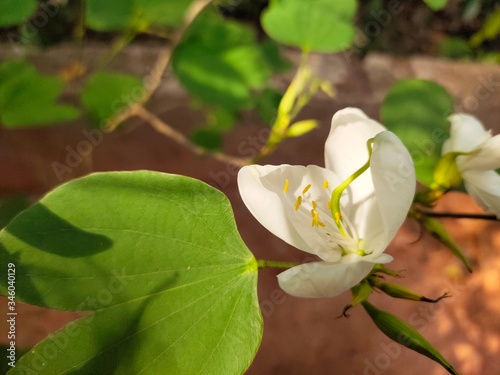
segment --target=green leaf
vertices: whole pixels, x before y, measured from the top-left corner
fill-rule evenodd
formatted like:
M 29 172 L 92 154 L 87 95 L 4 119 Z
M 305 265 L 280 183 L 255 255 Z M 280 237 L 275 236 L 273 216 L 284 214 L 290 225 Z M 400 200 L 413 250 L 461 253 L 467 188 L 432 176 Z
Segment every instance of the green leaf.
M 134 20 L 134 16 L 136 9 L 136 0 L 108 0 L 104 1 L 98 0 L 86 0 L 85 4 L 86 8 L 85 21 L 88 27 L 98 31 L 119 31 L 131 27 Z
M 497 37 L 500 33 L 500 6 L 497 10 L 489 15 L 480 30 L 478 31 L 471 37 L 469 42 L 472 47 L 477 47 L 481 45 L 485 40 L 491 40 Z
M 4 227 L 19 213 L 25 209 L 30 205 L 29 199 L 24 195 L 17 194 L 6 197 L 0 199 L 0 229 Z
M 430 8 L 435 11 L 437 11 L 441 10 L 447 6 L 448 0 L 423 0 L 427 5 Z
M 439 54 L 444 57 L 451 59 L 469 58 L 473 56 L 472 50 L 466 40 L 456 37 L 447 37 L 440 43 L 439 48 Z
M 9 374 L 29 373 L 29 368 L 39 374 L 117 374 L 121 373 L 146 374 L 242 374 L 254 357 L 262 336 L 262 321 L 257 296 L 257 262 L 243 242 L 237 231 L 229 202 L 221 192 L 199 181 L 186 177 L 146 171 L 94 174 L 65 184 L 51 192 L 38 203 L 17 216 L 0 234 L 0 269 L 6 270 L 9 262 L 16 267 L 16 300 L 51 308 L 93 312 L 64 327 L 37 345 L 19 361 Z M 7 295 L 7 276 L 0 279 L 0 294 Z
M 216 151 L 222 149 L 222 140 L 221 133 L 215 129 L 207 128 L 209 129 L 196 129 L 193 133 L 191 137 L 192 141 L 196 144 L 204 148 L 212 151 Z
M 86 22 L 87 26 L 95 30 L 102 31 L 118 31 L 126 29 L 140 30 L 150 25 L 171 26 L 178 26 L 191 2 L 190 0 L 109 0 L 105 1 L 97 0 L 86 0 Z
M 404 322 L 404 321 L 397 317 L 384 311 L 378 309 L 365 300 L 362 304 L 365 309 L 378 328 L 388 337 L 394 341 L 429 358 L 438 363 L 451 374 L 456 375 L 460 375 L 433 346 L 419 333 Z
M 353 41 L 355 31 L 353 18 L 356 12 L 357 4 L 355 0 L 334 1 L 330 0 L 272 0 L 269 6 L 263 13 L 261 19 L 262 26 L 268 35 L 279 43 L 298 47 L 305 51 L 326 52 L 333 52 L 347 49 Z
M 34 13 L 37 8 L 37 0 L 0 0 L 0 27 L 7 27 L 16 25 L 24 22 Z
M 79 112 L 73 107 L 56 103 L 57 99 L 64 89 L 65 84 L 62 79 L 56 77 L 44 75 L 40 75 L 33 66 L 24 61 L 7 61 L 0 65 L 0 123 L 6 128 L 14 128 L 38 126 L 42 126 L 58 122 L 73 120 L 79 116 Z
M 249 107 L 252 102 L 252 89 L 262 89 L 270 76 L 271 71 L 261 50 L 256 43 L 254 33 L 250 28 L 232 21 L 224 21 L 216 15 L 206 11 L 194 22 L 183 40 L 175 50 L 172 61 L 173 71 L 185 87 L 194 95 L 209 104 L 223 107 L 229 110 L 235 110 Z
M 118 73 L 113 73 L 99 72 L 89 77 L 83 88 L 81 100 L 84 107 L 88 112 L 92 121 L 99 125 L 100 129 L 106 126 L 105 121 L 119 113 L 123 108 L 132 104 L 140 99 L 144 89 L 141 81 L 137 77 L 130 75 Z
M 272 89 L 264 89 L 256 98 L 256 110 L 262 120 L 267 124 L 272 124 L 276 118 L 278 112 L 278 108 L 280 104 L 283 94 L 279 92 Z
M 453 98 L 442 86 L 430 81 L 415 79 L 399 80 L 389 91 L 382 105 L 381 112 L 381 119 L 383 124 L 397 135 L 409 150 L 415 164 L 417 179 L 421 182 L 428 185 L 433 182 L 433 171 L 441 155 L 441 145 L 448 137 L 448 130 L 449 126 L 447 118 L 453 111 Z

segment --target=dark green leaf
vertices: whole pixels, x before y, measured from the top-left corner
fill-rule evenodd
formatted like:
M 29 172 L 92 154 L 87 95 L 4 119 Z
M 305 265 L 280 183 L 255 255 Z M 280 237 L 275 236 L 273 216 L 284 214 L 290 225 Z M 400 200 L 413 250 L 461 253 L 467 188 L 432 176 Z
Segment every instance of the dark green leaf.
M 354 37 L 353 19 L 356 12 L 357 4 L 355 0 L 332 1 L 328 0 L 312 0 L 308 1 L 298 0 L 272 0 L 269 6 L 264 12 L 261 19 L 262 25 L 267 34 L 277 42 L 298 47 L 305 51 L 326 52 L 333 52 L 348 49 Z
M 34 13 L 37 8 L 37 0 L 0 0 L 0 27 L 4 27 L 13 26 L 24 22 Z
M 204 148 L 212 151 L 216 151 L 222 149 L 222 138 L 220 132 L 214 129 L 198 129 L 193 132 L 191 137 L 193 142 L 198 145 Z
M 15 218 L 0 234 L 0 269 L 6 270 L 9 262 L 16 267 L 16 300 L 51 308 L 93 312 L 69 324 L 37 345 L 19 361 L 9 374 L 25 374 L 32 370 L 39 374 L 140 374 L 242 374 L 254 357 L 262 335 L 262 321 L 256 293 L 257 263 L 238 234 L 229 202 L 219 191 L 199 181 L 185 177 L 146 171 L 94 174 L 61 186 Z M 0 294 L 7 295 L 7 277 L 0 279 Z
M 428 185 L 433 181 L 433 171 L 440 157 L 442 144 L 448 137 L 448 130 L 449 126 L 447 118 L 453 111 L 453 98 L 442 86 L 430 81 L 415 79 L 399 80 L 389 91 L 383 103 L 381 110 L 381 119 L 383 124 L 397 135 L 409 150 L 415 164 L 417 179 L 421 182 Z

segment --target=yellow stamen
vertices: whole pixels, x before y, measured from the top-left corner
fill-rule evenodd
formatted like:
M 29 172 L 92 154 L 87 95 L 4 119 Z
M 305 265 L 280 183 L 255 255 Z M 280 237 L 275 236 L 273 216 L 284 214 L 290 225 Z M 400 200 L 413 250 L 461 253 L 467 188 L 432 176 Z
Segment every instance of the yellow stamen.
M 322 186 L 324 188 L 328 188 L 329 185 L 328 180 L 325 180 Z
M 341 217 L 340 212 L 335 212 L 334 219 L 336 223 L 340 223 L 341 221 Z
M 309 184 L 303 189 L 302 194 L 306 194 L 309 189 L 310 189 L 312 185 L 310 184 Z
M 315 211 L 317 209 L 317 205 L 315 201 L 312 201 L 312 206 Z
M 286 178 L 285 183 L 283 190 L 283 193 L 286 193 L 288 191 L 289 187 L 289 180 L 287 179 Z
M 331 200 L 328 200 L 327 205 L 328 206 L 328 210 L 332 211 L 331 210 Z
M 325 227 L 326 225 L 326 224 L 320 221 L 318 221 L 318 225 L 322 227 Z
M 302 202 L 302 196 L 298 196 L 297 199 L 295 206 L 295 207 L 296 212 L 299 208 Z
M 313 215 L 312 224 L 313 228 L 314 226 L 318 226 L 319 224 L 319 216 L 317 212 L 314 212 Z

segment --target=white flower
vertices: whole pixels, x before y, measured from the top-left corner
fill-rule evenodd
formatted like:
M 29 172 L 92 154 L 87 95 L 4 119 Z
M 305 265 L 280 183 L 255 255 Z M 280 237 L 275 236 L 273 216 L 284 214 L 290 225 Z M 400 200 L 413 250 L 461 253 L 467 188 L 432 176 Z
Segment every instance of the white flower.
M 296 266 L 278 275 L 279 285 L 289 294 L 300 297 L 333 297 L 359 283 L 370 271 L 375 263 L 387 263 L 393 258 L 383 252 L 405 219 L 413 199 L 415 190 L 415 173 L 410 155 L 399 139 L 377 122 L 368 118 L 360 109 L 346 108 L 333 115 L 331 130 L 325 146 L 325 158 L 326 168 L 310 165 L 306 167 L 285 165 L 248 166 L 241 169 L 238 176 L 238 185 L 243 201 L 258 221 L 274 234 L 298 249 L 313 254 L 322 260 Z M 372 151 L 368 169 L 347 186 L 341 196 L 339 204 L 340 212 L 335 209 L 336 202 L 331 202 L 333 190 L 355 173 L 369 160 L 367 141 L 373 138 Z M 341 214 L 341 220 L 335 221 L 334 217 Z
M 486 131 L 483 126 L 475 117 L 464 114 L 454 114 L 448 118 L 451 122 L 450 137 L 443 143 L 442 154 L 453 153 L 461 154 L 456 159 L 457 166 L 463 179 L 466 190 L 483 209 L 493 212 L 500 219 L 500 175 L 494 170 L 500 168 L 500 135 L 492 136 L 490 131 Z

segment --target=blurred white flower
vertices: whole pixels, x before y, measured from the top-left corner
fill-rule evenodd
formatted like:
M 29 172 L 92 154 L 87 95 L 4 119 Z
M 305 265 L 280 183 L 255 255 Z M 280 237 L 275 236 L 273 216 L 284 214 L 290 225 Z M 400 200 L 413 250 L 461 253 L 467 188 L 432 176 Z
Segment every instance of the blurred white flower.
M 415 173 L 410 155 L 399 139 L 377 122 L 368 118 L 360 109 L 346 108 L 333 115 L 331 130 L 325 146 L 325 168 L 313 165 L 307 167 L 286 165 L 274 166 L 253 165 L 242 168 L 238 176 L 238 186 L 243 200 L 250 211 L 263 226 L 289 244 L 303 251 L 316 255 L 321 261 L 301 264 L 278 274 L 279 285 L 289 294 L 300 297 L 333 297 L 354 286 L 365 277 L 376 263 L 387 263 L 393 258 L 383 252 L 404 221 L 413 199 L 415 190 Z M 372 145 L 371 158 L 368 150 L 367 141 Z
M 454 114 L 448 118 L 451 122 L 450 137 L 443 144 L 442 151 L 442 155 L 451 154 L 456 154 L 456 164 L 463 180 L 466 190 L 483 209 L 493 212 L 500 219 L 500 175 L 494 170 L 500 168 L 500 135 L 492 136 L 475 117 L 464 114 Z

